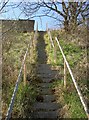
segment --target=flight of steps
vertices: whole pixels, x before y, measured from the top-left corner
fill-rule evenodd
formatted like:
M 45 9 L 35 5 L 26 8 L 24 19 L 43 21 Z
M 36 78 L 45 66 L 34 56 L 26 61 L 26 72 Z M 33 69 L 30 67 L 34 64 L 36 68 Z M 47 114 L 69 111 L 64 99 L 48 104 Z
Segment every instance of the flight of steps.
M 45 63 L 46 65 L 47 61 L 47 56 L 45 48 L 46 46 L 45 42 L 44 37 L 45 32 L 41 31 L 39 31 L 39 36 L 37 40 L 38 40 L 37 45 L 37 49 L 36 47 L 38 55 L 37 60 L 38 63 L 41 64 Z
M 37 96 L 36 101 L 33 106 L 32 113 L 32 120 L 36 119 L 37 120 L 41 119 L 45 120 L 43 119 L 50 120 L 57 120 L 59 114 L 59 110 L 60 106 L 56 101 L 56 98 L 54 94 L 55 90 L 51 88 L 52 83 L 55 79 L 57 74 L 58 74 L 56 70 L 52 70 L 51 67 L 51 65 L 47 64 L 47 56 L 45 48 L 46 46 L 45 42 L 44 37 L 45 32 L 41 31 L 40 30 L 37 44 L 37 51 L 38 55 L 37 62 L 38 66 L 37 64 L 37 79 L 40 79 L 36 81 L 40 81 L 38 83 L 38 87 L 37 87 L 39 91 L 39 95 Z
M 39 94 L 36 99 L 36 101 L 33 106 L 33 118 L 37 119 L 35 118 L 53 120 L 51 119 L 57 120 L 59 112 L 60 105 L 56 102 L 56 96 L 54 95 L 55 89 L 52 89 L 52 82 L 54 81 L 56 74 L 56 72 L 51 70 L 51 65 L 47 64 L 39 64 L 37 68 L 37 71 L 38 79 L 40 79 L 40 82 L 38 84 Z

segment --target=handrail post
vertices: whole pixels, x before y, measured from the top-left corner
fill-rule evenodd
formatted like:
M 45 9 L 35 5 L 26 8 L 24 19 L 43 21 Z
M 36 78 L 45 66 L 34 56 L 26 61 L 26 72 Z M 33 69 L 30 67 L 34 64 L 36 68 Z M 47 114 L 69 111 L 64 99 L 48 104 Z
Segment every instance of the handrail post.
M 36 33 L 38 30 L 38 21 L 36 24 Z
M 26 61 L 24 64 L 24 86 L 26 86 L 26 75 L 27 77 L 26 70 Z
M 57 58 L 56 49 L 56 45 L 54 45 L 54 63 L 56 63 Z
M 84 109 L 88 119 L 89 120 L 89 111 L 87 106 L 84 100 L 83 96 L 77 83 L 70 68 L 70 67 L 65 55 L 64 54 L 59 42 L 57 38 L 56 36 L 55 39 L 57 42 L 60 50 L 64 59 L 64 63 L 65 61 L 64 66 L 64 79 L 65 83 L 64 81 L 65 85 L 66 85 L 66 66 L 70 74 L 75 87 L 79 97 Z
M 48 23 L 46 23 L 46 30 L 48 33 Z
M 26 61 L 26 59 L 30 45 L 30 43 L 29 43 L 25 54 L 23 59 L 22 63 L 19 74 L 17 79 L 13 93 L 11 99 L 8 110 L 7 111 L 6 117 L 5 120 L 9 120 L 11 117 L 12 110 L 14 105 L 15 97 L 16 99 L 16 94 L 18 90 L 18 86 L 19 86 L 21 80 L 21 76 L 23 69 L 23 67 L 24 69 L 25 67 L 24 72 L 23 75 L 24 74 L 24 76 L 25 80 L 24 80 L 26 84 L 26 74 L 25 75 L 24 73 L 27 73 L 26 72 L 26 66 L 23 64 L 27 64 L 25 63 Z M 30 39 L 31 41 L 31 36 Z
M 66 68 L 66 63 L 64 59 L 64 88 L 66 88 L 66 81 L 67 77 Z

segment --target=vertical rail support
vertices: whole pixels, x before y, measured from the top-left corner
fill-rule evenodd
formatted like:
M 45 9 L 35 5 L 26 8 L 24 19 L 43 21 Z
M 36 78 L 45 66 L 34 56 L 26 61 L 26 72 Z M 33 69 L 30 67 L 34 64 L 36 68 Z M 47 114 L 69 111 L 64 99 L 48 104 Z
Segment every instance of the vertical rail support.
M 48 33 L 48 23 L 46 23 L 46 30 Z
M 59 42 L 56 36 L 55 39 L 57 41 L 58 45 L 63 57 L 65 62 L 64 65 L 64 80 L 65 82 L 64 83 L 66 83 L 66 74 L 67 76 L 66 72 L 66 68 L 67 68 L 69 72 L 75 87 L 81 102 L 83 106 L 83 107 L 88 119 L 89 120 L 89 111 L 84 99 L 81 92 L 79 87 L 76 81 L 70 68 L 69 64 L 66 59 L 66 56 L 64 54 Z M 65 84 L 65 85 L 66 85 L 67 84 Z
M 66 87 L 67 82 L 66 84 L 67 78 L 66 68 L 67 70 L 65 59 L 64 62 L 64 88 L 66 88 Z
M 54 63 L 56 63 L 57 59 L 57 49 L 55 44 L 54 46 Z
M 26 86 L 26 79 L 27 75 L 26 70 L 26 62 L 25 60 L 24 67 L 24 86 Z
M 38 30 L 38 22 L 36 22 L 36 33 Z

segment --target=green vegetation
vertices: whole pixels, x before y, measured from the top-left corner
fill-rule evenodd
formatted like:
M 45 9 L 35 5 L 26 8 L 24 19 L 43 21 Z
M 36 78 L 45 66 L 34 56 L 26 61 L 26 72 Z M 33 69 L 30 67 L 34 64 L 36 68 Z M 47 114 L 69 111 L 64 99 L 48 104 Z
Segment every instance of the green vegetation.
M 78 63 L 77 62 L 81 60 L 83 53 L 84 55 L 84 50 L 80 50 L 82 49 L 77 45 L 74 43 L 66 41 L 62 39 L 59 40 L 59 41 L 61 45 L 65 55 L 71 67 L 72 67 L 76 66 L 74 65 Z M 50 62 L 54 65 L 62 65 L 63 67 L 63 62 L 62 55 L 56 43 L 54 37 L 53 39 L 55 46 L 56 44 L 56 48 L 57 60 L 55 64 L 54 61 L 52 58 L 54 57 L 54 53 L 52 52 L 55 50 L 51 49 L 50 49 L 50 41 L 48 37 L 48 35 L 47 35 L 45 36 L 47 40 L 46 43 L 49 44 L 47 47 L 47 50 L 49 57 L 50 60 L 48 61 L 52 61 Z M 50 51 L 50 54 L 49 52 Z
M 53 86 L 56 90 L 55 95 L 56 93 L 58 103 L 61 104 L 62 108 L 61 106 L 60 113 L 60 117 L 63 118 L 86 118 L 86 115 L 82 105 L 81 104 L 81 103 L 78 96 L 76 91 L 71 80 L 69 81 L 66 90 L 63 86 L 63 80 L 59 81 L 61 80 L 56 80 L 58 81 L 54 82 L 52 88 Z
M 53 65 L 56 66 L 60 66 L 62 71 L 61 73 L 63 74 L 63 66 L 64 68 L 63 58 L 61 53 L 55 40 L 55 36 L 57 36 L 62 48 L 71 68 L 73 72 L 73 74 L 77 82 L 80 87 L 82 93 L 87 103 L 89 98 L 87 94 L 89 93 L 88 91 L 87 84 L 87 78 L 86 74 L 87 70 L 86 61 L 87 63 L 86 52 L 86 45 L 84 39 L 85 39 L 84 36 L 82 36 L 82 32 L 83 32 L 81 29 L 79 36 L 78 33 L 68 34 L 67 32 L 67 34 L 63 31 L 51 31 L 52 38 L 55 46 L 56 46 L 56 53 L 57 55 L 56 62 L 54 62 L 54 52 L 53 48 L 51 48 L 50 40 L 47 34 L 45 36 L 47 46 L 46 49 L 48 56 L 48 63 Z M 56 81 L 53 86 L 55 86 L 57 97 L 58 95 L 58 99 L 59 105 L 61 102 L 62 107 L 61 112 L 60 110 L 61 118 L 85 118 L 87 117 L 84 110 L 76 91 L 72 81 L 68 72 L 67 70 L 67 87 L 65 90 L 63 87 L 63 80 L 59 81 L 61 80 Z M 87 33 L 85 30 L 84 33 L 85 37 L 87 34 Z M 79 37 L 80 36 L 80 39 Z
M 46 49 L 48 57 L 48 61 L 47 62 L 48 64 L 52 64 L 52 66 L 60 66 L 61 70 L 63 70 L 59 72 L 63 75 L 63 71 L 64 65 L 62 55 L 59 49 L 55 40 L 55 36 L 57 36 L 61 45 L 68 62 L 73 72 L 73 74 L 79 86 L 84 97 L 86 102 L 89 102 L 88 100 L 89 98 L 87 94 L 89 94 L 89 91 L 87 85 L 87 76 L 86 78 L 87 69 L 86 46 L 82 40 L 84 40 L 84 38 L 82 35 L 83 33 L 86 37 L 86 35 L 85 31 L 80 31 L 80 34 L 76 33 L 71 34 L 67 34 L 63 31 L 51 31 L 52 37 L 53 40 L 56 47 L 56 53 L 57 59 L 56 57 L 56 62 L 54 62 L 54 57 L 55 59 L 53 47 L 51 47 L 49 38 L 47 34 L 45 35 L 46 45 L 47 43 Z M 33 39 L 34 33 L 19 33 L 13 32 L 13 33 L 5 35 L 3 39 L 3 81 L 2 88 L 3 114 L 3 118 L 5 117 L 9 103 L 10 103 L 11 98 L 19 72 L 22 63 L 23 57 L 26 51 L 28 44 L 30 41 L 30 36 L 32 36 L 32 41 Z M 23 84 L 23 74 L 22 72 L 21 80 L 16 97 L 12 115 L 12 117 L 16 118 L 23 117 L 25 118 L 28 117 L 30 118 L 30 114 L 32 111 L 32 106 L 35 101 L 35 99 L 39 90 L 37 90 L 37 86 L 36 86 L 38 82 L 35 77 L 36 68 L 37 60 L 36 42 L 35 40 L 31 42 L 31 47 L 30 47 L 26 61 L 27 69 L 27 84 L 25 87 Z M 67 70 L 67 85 L 66 90 L 63 86 L 63 78 L 60 79 L 62 80 L 56 80 L 51 87 L 55 88 L 55 93 L 57 96 L 57 101 L 61 104 L 60 115 L 61 118 L 86 118 L 86 116 L 85 111 L 84 111 L 76 91 L 72 81 L 68 72 Z
M 36 61 L 36 51 L 35 44 L 37 44 L 33 41 L 33 37 L 34 33 L 20 33 L 14 32 L 10 34 L 9 33 L 4 36 L 3 39 L 3 80 L 2 89 L 3 113 L 3 118 L 5 117 L 9 103 L 10 103 L 12 95 L 15 85 L 19 72 L 20 69 L 22 64 L 23 58 L 27 48 L 30 41 L 31 40 L 31 46 L 28 53 L 26 61 L 27 68 L 27 72 L 28 80 L 30 79 L 29 83 L 27 80 L 27 85 L 25 86 L 23 86 L 23 72 L 21 78 L 21 79 L 15 101 L 15 104 L 13 110 L 12 116 L 15 118 L 22 117 L 26 117 L 27 114 L 29 116 L 31 110 L 31 106 L 33 103 L 37 94 L 36 87 L 37 86 L 32 84 L 32 79 L 34 84 L 35 69 Z M 31 35 L 31 39 L 30 38 Z
M 33 86 L 32 84 L 28 84 L 25 86 L 23 86 L 23 83 L 21 83 L 18 90 L 18 93 L 17 93 L 15 102 L 13 111 L 12 115 L 14 119 L 14 117 L 17 118 L 21 118 L 19 117 L 24 118 L 30 118 L 31 110 L 32 110 L 32 106 L 35 101 L 35 97 L 37 96 L 36 86 L 35 85 Z

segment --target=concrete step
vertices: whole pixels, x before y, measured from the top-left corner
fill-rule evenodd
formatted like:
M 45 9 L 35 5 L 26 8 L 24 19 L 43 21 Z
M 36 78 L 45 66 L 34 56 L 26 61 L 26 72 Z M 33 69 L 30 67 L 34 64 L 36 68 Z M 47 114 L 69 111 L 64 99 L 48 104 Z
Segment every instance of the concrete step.
M 52 90 L 47 88 L 44 88 L 40 89 L 39 93 L 42 95 L 48 95 L 52 94 Z
M 36 75 L 37 80 L 40 80 L 39 84 L 40 83 L 51 83 L 56 80 L 61 80 L 62 78 L 62 76 L 58 75 L 60 76 L 54 76 L 56 77 L 52 76 L 54 77 L 50 76 L 42 76 Z
M 58 113 L 60 112 L 56 111 L 50 111 L 46 112 L 40 111 L 38 112 L 34 112 L 33 117 L 34 118 L 39 118 L 40 120 L 40 118 L 44 119 L 47 118 L 49 120 L 53 120 L 58 118 Z
M 52 102 L 56 100 L 56 97 L 53 95 L 43 95 L 43 102 Z
M 39 102 L 52 102 L 56 101 L 56 97 L 53 95 L 39 95 L 36 97 L 36 101 Z
M 51 69 L 45 68 L 37 68 L 36 72 L 37 70 L 37 74 L 38 72 L 41 73 L 51 73 L 52 72 Z
M 44 84 L 45 83 L 51 83 L 53 81 L 55 80 L 51 80 L 55 78 L 48 78 L 44 77 L 46 78 L 41 78 Z
M 33 110 L 36 111 L 42 110 L 43 111 L 52 111 L 60 109 L 59 108 L 59 104 L 52 102 L 36 102 L 33 107 Z
M 46 70 L 42 69 L 41 70 L 37 70 L 36 73 L 39 77 L 49 77 L 47 78 L 52 77 L 60 77 L 60 72 L 58 71 L 47 70 L 45 69 Z
M 45 88 L 50 88 L 52 84 L 53 83 L 40 83 L 39 82 L 38 87 Z
M 36 72 L 38 74 L 51 74 L 52 71 L 49 69 L 37 69 Z
M 46 70 L 40 70 L 35 73 L 40 74 L 51 74 L 55 75 L 59 74 L 59 71 Z
M 53 74 L 49 73 L 51 74 L 38 74 L 37 76 L 41 78 L 55 78 L 56 76 L 57 75 Z
M 51 64 L 39 64 L 36 66 L 41 67 L 51 67 Z
M 38 85 L 41 84 L 45 83 L 49 83 L 49 84 L 53 82 L 54 80 L 55 82 L 55 78 L 41 78 L 38 76 L 34 76 L 36 77 L 36 81 L 40 82 L 38 84 Z
M 41 81 L 43 82 L 40 83 L 48 83 L 52 80 L 48 78 L 43 79 L 45 78 L 42 79 L 41 77 Z
M 38 64 L 37 68 L 40 70 L 41 69 L 51 69 L 51 65 L 49 64 Z

